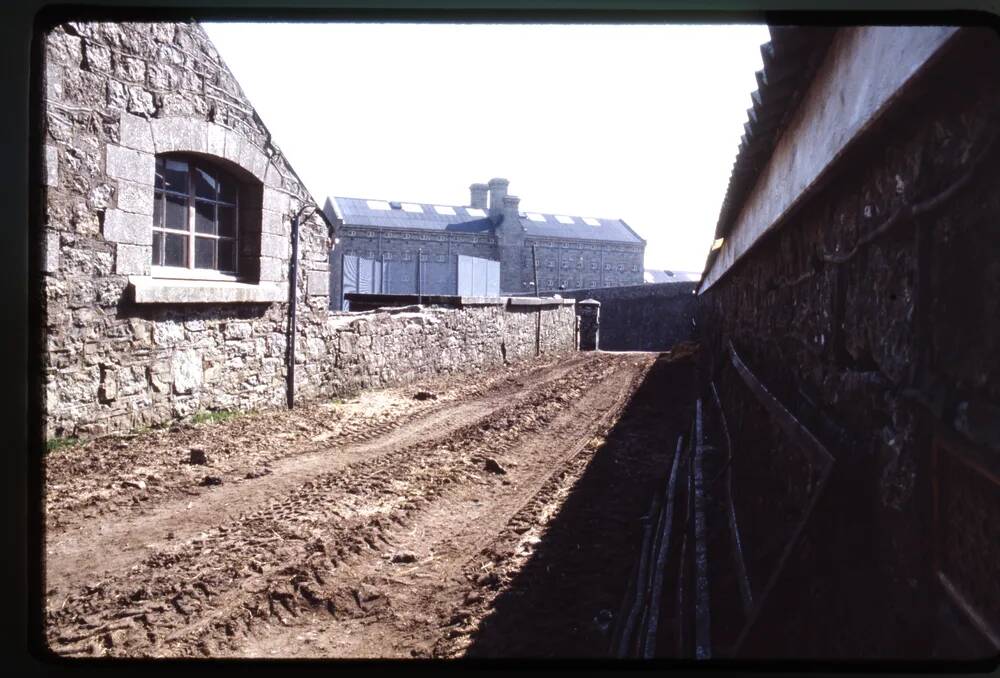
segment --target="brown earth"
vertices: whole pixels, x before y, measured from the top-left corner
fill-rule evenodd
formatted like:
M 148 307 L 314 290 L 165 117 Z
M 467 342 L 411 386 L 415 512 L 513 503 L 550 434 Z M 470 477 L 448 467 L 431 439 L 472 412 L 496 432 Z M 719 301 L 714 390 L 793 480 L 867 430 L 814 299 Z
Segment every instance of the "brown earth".
M 512 367 L 489 378 L 452 378 L 363 394 L 351 402 L 317 403 L 291 411 L 259 412 L 227 420 L 100 440 L 50 453 L 46 459 L 45 612 L 47 643 L 60 655 L 287 657 L 346 657 L 594 655 L 606 648 L 606 627 L 590 620 L 603 609 L 616 611 L 637 546 L 638 517 L 671 462 L 672 440 L 687 424 L 686 399 L 693 363 L 645 353 L 584 353 L 565 359 Z M 205 452 L 206 464 L 191 463 L 191 447 Z

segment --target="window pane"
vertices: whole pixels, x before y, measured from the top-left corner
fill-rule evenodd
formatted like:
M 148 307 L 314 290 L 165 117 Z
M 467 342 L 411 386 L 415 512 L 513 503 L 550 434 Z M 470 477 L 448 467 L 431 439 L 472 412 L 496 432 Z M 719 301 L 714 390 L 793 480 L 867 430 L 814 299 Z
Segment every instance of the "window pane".
M 215 207 L 215 203 L 207 202 L 200 200 L 195 200 L 196 216 L 195 230 L 199 233 L 216 234 Z
M 236 204 L 237 186 L 235 182 L 227 177 L 220 177 L 219 182 L 220 188 L 219 201 L 231 204 Z
M 164 227 L 182 230 L 188 230 L 188 217 L 187 200 L 183 197 L 165 194 L 165 214 Z
M 163 189 L 164 173 L 164 162 L 163 158 L 157 157 L 155 163 L 155 189 Z
M 161 227 L 163 226 L 164 214 L 164 198 L 162 193 L 158 192 L 154 192 L 154 221 L 153 219 L 154 226 Z
M 215 268 L 214 262 L 215 250 L 215 240 L 208 238 L 195 238 L 195 268 L 207 269 L 211 269 Z
M 213 200 L 217 199 L 217 184 L 215 179 L 209 172 L 199 167 L 194 168 L 195 191 L 196 197 Z
M 218 208 L 218 234 L 221 236 L 236 237 L 236 208 L 232 207 L 228 207 L 220 205 Z
M 163 247 L 163 233 L 153 231 L 153 252 L 152 261 L 153 265 L 162 265 Z
M 169 159 L 165 159 L 164 186 L 166 190 L 184 193 L 188 193 L 188 163 L 181 161 Z
M 169 266 L 187 267 L 187 262 L 186 250 L 187 242 L 187 236 L 176 234 L 164 234 L 165 240 L 164 265 Z
M 225 239 L 221 239 L 217 241 L 218 245 L 218 269 L 222 271 L 227 271 L 236 272 L 236 244 L 235 240 Z

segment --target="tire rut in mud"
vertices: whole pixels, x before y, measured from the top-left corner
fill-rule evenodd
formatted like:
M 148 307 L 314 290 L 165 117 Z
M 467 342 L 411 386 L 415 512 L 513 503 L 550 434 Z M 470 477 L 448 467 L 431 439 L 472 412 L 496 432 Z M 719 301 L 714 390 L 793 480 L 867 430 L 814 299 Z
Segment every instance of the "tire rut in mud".
M 58 606 L 50 600 L 49 641 L 55 651 L 66 654 L 161 655 L 205 655 L 233 645 L 260 621 L 286 623 L 303 608 L 324 609 L 335 615 L 367 614 L 373 606 L 358 590 L 336 585 L 337 570 L 346 560 L 383 548 L 386 532 L 432 501 L 452 482 L 498 482 L 472 466 L 455 463 L 456 451 L 474 448 L 473 460 L 483 462 L 488 454 L 499 454 L 521 436 L 538 430 L 584 391 L 616 368 L 614 364 L 598 365 L 596 360 L 583 360 L 566 373 L 451 434 L 452 441 L 427 440 L 330 473 L 322 473 L 298 487 L 285 498 L 204 533 L 174 549 L 157 550 L 130 570 L 70 595 Z
M 179 544 L 214 526 L 232 521 L 257 505 L 266 504 L 267 497 L 287 493 L 324 470 L 339 471 L 358 461 L 419 442 L 426 443 L 449 436 L 462 425 L 487 415 L 496 408 L 529 396 L 552 381 L 579 368 L 583 361 L 578 355 L 562 363 L 543 363 L 529 373 L 529 366 L 498 380 L 493 379 L 472 390 L 464 386 L 454 390 L 464 397 L 457 403 L 453 393 L 443 394 L 442 403 L 404 416 L 400 422 L 390 422 L 374 429 L 382 435 L 354 435 L 326 441 L 323 449 L 290 454 L 250 482 L 237 479 L 220 488 L 185 492 L 178 500 L 164 501 L 146 511 L 119 521 L 95 521 L 77 530 L 50 530 L 47 539 L 47 589 L 62 594 L 96 575 L 96 565 L 111 571 L 140 561 L 144 549 L 171 548 L 170 539 Z M 163 445 L 165 455 L 172 451 L 171 445 Z

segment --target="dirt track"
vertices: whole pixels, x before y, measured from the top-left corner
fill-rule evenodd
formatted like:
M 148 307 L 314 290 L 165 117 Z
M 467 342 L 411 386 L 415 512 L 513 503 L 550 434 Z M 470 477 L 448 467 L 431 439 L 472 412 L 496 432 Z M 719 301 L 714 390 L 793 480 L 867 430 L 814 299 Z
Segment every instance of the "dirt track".
M 574 504 L 566 498 L 585 486 L 615 504 L 584 522 L 605 552 L 578 566 L 579 584 L 601 594 L 586 604 L 612 606 L 626 564 L 640 497 L 669 463 L 669 453 L 648 444 L 682 423 L 685 415 L 630 401 L 657 357 L 653 354 L 577 354 L 573 359 L 509 369 L 488 380 L 443 381 L 361 395 L 355 402 L 317 404 L 296 411 L 250 414 L 227 421 L 104 440 L 51 454 L 46 463 L 46 543 L 47 639 L 52 650 L 63 655 L 170 656 L 372 657 L 548 654 L 544 649 L 498 644 L 490 632 L 508 622 L 496 616 L 528 590 L 517 582 L 539 559 L 546 542 L 560 543 L 560 527 L 553 521 Z M 600 645 L 602 630 L 563 619 L 564 631 L 575 640 L 551 646 L 557 654 Z M 605 436 L 628 405 L 624 421 L 646 422 Z M 208 465 L 188 464 L 191 446 L 206 450 Z M 609 580 L 596 589 L 585 580 L 587 571 Z M 436 394 L 437 399 L 414 399 L 421 388 Z M 221 478 L 221 485 L 201 486 L 204 476 Z M 653 372 L 679 369 L 660 360 Z

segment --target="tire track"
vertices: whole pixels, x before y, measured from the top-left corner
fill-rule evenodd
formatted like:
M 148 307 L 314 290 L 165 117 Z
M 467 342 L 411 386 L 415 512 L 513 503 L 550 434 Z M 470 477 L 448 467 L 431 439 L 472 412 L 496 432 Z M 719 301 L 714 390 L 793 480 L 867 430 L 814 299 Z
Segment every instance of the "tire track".
M 484 482 L 479 474 L 455 462 L 457 452 L 470 446 L 497 455 L 520 437 L 539 430 L 583 393 L 616 368 L 614 362 L 588 358 L 542 374 L 545 378 L 517 394 L 501 391 L 477 405 L 445 431 L 435 418 L 395 439 L 391 451 L 384 442 L 355 450 L 357 459 L 335 470 L 318 463 L 301 470 L 311 479 L 295 484 L 302 476 L 286 471 L 271 502 L 236 516 L 229 514 L 223 523 L 173 548 L 158 545 L 149 557 L 133 566 L 129 572 L 65 598 L 62 606 L 50 612 L 50 641 L 57 651 L 120 654 L 214 654 L 211 638 L 243 635 L 262 618 L 283 620 L 298 613 L 300 605 L 324 607 L 335 612 L 351 608 L 350 596 L 339 589 L 322 590 L 345 561 L 387 543 L 386 534 L 441 495 L 450 483 Z M 440 434 L 428 439 L 426 433 L 435 430 Z

